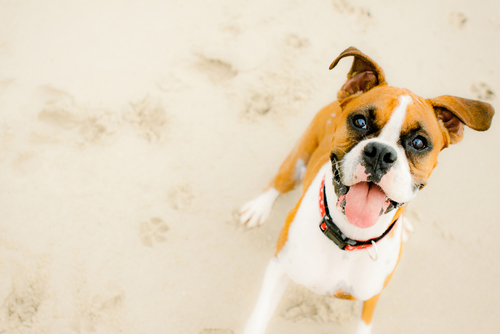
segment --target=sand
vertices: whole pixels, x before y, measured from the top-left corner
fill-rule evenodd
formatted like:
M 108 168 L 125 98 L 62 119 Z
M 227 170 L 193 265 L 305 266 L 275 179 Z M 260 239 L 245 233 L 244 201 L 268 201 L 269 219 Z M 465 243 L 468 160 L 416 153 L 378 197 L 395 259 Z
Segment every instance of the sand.
M 0 2 L 0 333 L 143 333 L 240 334 L 255 304 L 266 263 L 272 255 L 285 216 L 299 197 L 301 187 L 280 197 L 267 224 L 250 230 L 238 223 L 237 209 L 264 189 L 317 110 L 334 100 L 351 63 L 347 59 L 331 72 L 327 66 L 346 48 L 354 45 L 381 64 L 390 85 L 408 88 L 426 98 L 447 94 L 487 101 L 500 111 L 500 4 L 496 1 L 290 1 L 61 1 Z M 416 229 L 404 247 L 402 260 L 375 313 L 374 333 L 500 333 L 499 199 L 500 125 L 495 118 L 491 129 L 483 134 L 467 129 L 463 142 L 444 151 L 428 186 L 409 206 L 408 215 Z M 354 333 L 357 303 L 316 296 L 293 284 L 288 289 L 269 325 L 268 333 Z

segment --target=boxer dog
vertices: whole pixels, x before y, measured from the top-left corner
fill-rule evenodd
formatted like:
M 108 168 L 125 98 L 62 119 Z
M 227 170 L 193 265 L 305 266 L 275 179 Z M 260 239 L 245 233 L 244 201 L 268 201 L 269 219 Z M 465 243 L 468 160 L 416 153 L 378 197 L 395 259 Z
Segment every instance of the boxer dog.
M 353 56 L 354 60 L 346 81 L 337 95 L 338 100 L 319 111 L 292 151 L 283 163 L 267 190 L 242 208 L 240 221 L 252 227 L 262 224 L 268 217 L 274 202 L 280 194 L 291 190 L 298 182 L 303 181 L 303 193 L 295 208 L 289 213 L 278 239 L 276 252 L 268 265 L 256 306 L 245 329 L 244 334 L 263 333 L 290 279 L 318 294 L 353 300 L 363 301 L 356 333 L 367 334 L 371 332 L 373 311 L 382 290 L 388 284 L 400 258 L 404 228 L 402 216 L 406 204 L 423 188 L 436 165 L 439 151 L 462 140 L 465 125 L 475 130 L 486 131 L 490 126 L 494 111 L 491 104 L 452 96 L 442 96 L 426 100 L 405 89 L 388 86 L 382 69 L 370 58 L 352 46 L 331 63 L 330 69 L 334 68 L 342 58 Z

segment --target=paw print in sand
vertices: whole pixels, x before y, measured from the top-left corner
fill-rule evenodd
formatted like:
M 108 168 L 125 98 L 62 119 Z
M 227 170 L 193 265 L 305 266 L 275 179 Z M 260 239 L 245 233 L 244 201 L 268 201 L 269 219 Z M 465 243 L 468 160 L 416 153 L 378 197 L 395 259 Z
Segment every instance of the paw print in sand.
M 165 130 L 169 123 L 168 117 L 162 102 L 161 98 L 147 96 L 142 100 L 135 103 L 131 101 L 129 111 L 124 116 L 125 121 L 126 121 L 132 125 L 139 131 L 141 136 L 151 143 L 154 142 L 161 142 L 161 141 L 165 135 Z
M 148 221 L 144 221 L 140 223 L 140 235 L 141 241 L 144 245 L 149 247 L 153 247 L 155 243 L 161 243 L 166 241 L 166 233 L 169 229 L 168 225 L 167 225 L 162 218 L 156 217 L 152 217 Z
M 464 28 L 465 25 L 467 21 L 467 17 L 462 13 L 458 12 L 452 12 L 448 14 L 448 22 L 453 26 L 456 28 L 460 29 Z
M 471 86 L 471 91 L 477 99 L 484 100 L 492 100 L 495 98 L 495 94 L 491 88 L 485 83 L 481 82 L 477 83 L 476 83 Z

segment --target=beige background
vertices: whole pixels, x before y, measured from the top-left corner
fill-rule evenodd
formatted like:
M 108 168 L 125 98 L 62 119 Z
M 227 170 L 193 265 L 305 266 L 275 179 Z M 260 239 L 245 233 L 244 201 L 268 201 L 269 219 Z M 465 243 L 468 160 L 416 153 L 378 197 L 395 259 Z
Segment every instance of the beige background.
M 446 94 L 486 100 L 500 111 L 500 5 L 498 1 L 388 1 L 290 1 L 68 1 L 20 2 L 3 0 L 0 5 L 0 333 L 160 333 L 219 334 L 240 333 L 255 303 L 264 271 L 285 216 L 299 196 L 300 189 L 279 198 L 268 224 L 250 231 L 237 223 L 236 209 L 263 190 L 314 114 L 323 106 L 334 100 L 352 61 L 346 59 L 333 71 L 327 71 L 331 62 L 343 49 L 354 45 L 377 61 L 384 68 L 389 84 L 408 88 L 425 98 Z M 491 130 L 481 134 L 467 129 L 463 143 L 445 150 L 427 188 L 410 205 L 408 214 L 416 230 L 404 247 L 402 262 L 376 309 L 374 333 L 500 333 L 500 265 L 499 172 L 500 123 L 494 120 Z M 291 285 L 271 322 L 267 333 L 354 333 L 356 303 L 314 296 L 298 286 Z

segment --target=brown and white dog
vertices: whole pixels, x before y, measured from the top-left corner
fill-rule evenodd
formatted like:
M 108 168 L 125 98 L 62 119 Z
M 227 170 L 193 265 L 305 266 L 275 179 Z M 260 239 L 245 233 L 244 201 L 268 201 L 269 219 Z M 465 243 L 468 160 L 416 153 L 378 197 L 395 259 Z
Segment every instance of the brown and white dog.
M 268 217 L 274 202 L 280 194 L 290 190 L 303 179 L 303 194 L 295 208 L 289 213 L 278 240 L 277 249 L 267 268 L 258 301 L 244 332 L 248 334 L 263 333 L 290 279 L 316 293 L 340 298 L 364 301 L 356 333 L 361 334 L 370 333 L 373 310 L 383 288 L 388 284 L 399 260 L 404 229 L 402 215 L 405 206 L 426 183 L 436 164 L 439 152 L 450 144 L 458 143 L 463 137 L 464 124 L 475 130 L 484 131 L 489 129 L 494 112 L 492 106 L 486 103 L 450 96 L 424 99 L 405 89 L 388 86 L 382 69 L 370 58 L 353 47 L 343 52 L 331 65 L 332 70 L 343 57 L 353 56 L 354 60 L 346 82 L 338 94 L 338 100 L 322 109 L 316 116 L 283 164 L 267 190 L 242 208 L 240 221 L 250 227 L 262 224 Z

